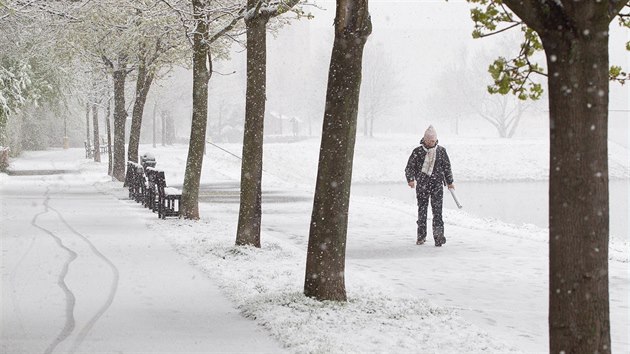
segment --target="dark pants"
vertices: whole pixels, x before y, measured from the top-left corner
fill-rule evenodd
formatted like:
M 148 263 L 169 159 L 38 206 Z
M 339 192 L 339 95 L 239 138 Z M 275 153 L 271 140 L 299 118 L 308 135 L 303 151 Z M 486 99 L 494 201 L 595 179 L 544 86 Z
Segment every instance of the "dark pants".
M 429 201 L 430 199 L 433 218 L 432 224 L 433 228 L 433 235 L 436 243 L 444 238 L 444 225 L 442 217 L 443 195 L 443 186 L 442 181 L 431 178 L 423 183 L 417 183 L 416 190 L 418 206 L 417 235 L 417 240 L 425 240 L 427 235 L 427 213 Z

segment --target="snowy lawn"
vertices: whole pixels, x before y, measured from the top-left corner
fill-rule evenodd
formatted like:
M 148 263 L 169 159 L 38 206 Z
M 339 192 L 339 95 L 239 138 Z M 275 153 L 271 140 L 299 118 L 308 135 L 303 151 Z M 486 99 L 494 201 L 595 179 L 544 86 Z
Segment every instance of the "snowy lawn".
M 238 187 L 240 160 L 208 144 L 202 173 L 201 220 L 197 222 L 177 219 L 157 220 L 157 215 L 146 218 L 147 227 L 159 234 L 192 264 L 222 288 L 223 292 L 245 317 L 254 320 L 290 352 L 309 353 L 364 352 L 478 353 L 543 352 L 548 351 L 547 318 L 547 230 L 530 225 L 512 225 L 496 220 L 484 220 L 470 216 L 465 210 L 445 210 L 447 244 L 441 248 L 415 245 L 415 203 L 412 196 L 407 202 L 381 196 L 352 195 L 350 209 L 346 270 L 347 303 L 317 302 L 302 295 L 309 223 L 320 140 L 314 138 L 291 143 L 266 144 L 264 158 L 262 248 L 233 247 L 238 213 Z M 441 137 L 451 157 L 456 181 L 545 180 L 548 172 L 547 143 L 543 140 L 474 139 Z M 399 181 L 404 184 L 403 169 L 409 154 L 418 141 L 412 135 L 391 138 L 357 139 L 353 182 L 377 183 Z M 610 270 L 611 324 L 614 352 L 628 352 L 630 327 L 628 317 L 628 244 L 626 236 L 611 243 Z M 154 154 L 170 185 L 182 185 L 187 146 L 153 147 L 142 145 L 140 151 Z M 106 163 L 99 164 L 83 161 L 76 183 L 94 184 L 99 191 L 123 198 L 126 192 L 119 182 L 109 182 L 98 173 L 106 169 Z M 611 178 L 629 180 L 628 150 L 611 145 L 609 162 Z M 122 201 L 131 212 L 150 213 L 131 201 Z M 239 144 L 219 144 L 223 148 L 240 156 Z M 21 163 L 26 164 L 33 155 L 27 154 Z M 75 149 L 78 158 L 83 150 Z
M 233 247 L 238 213 L 238 181 L 240 177 L 240 160 L 213 145 L 208 145 L 202 177 L 207 202 L 201 205 L 202 220 L 198 222 L 176 220 L 151 226 L 161 229 L 177 250 L 219 283 L 246 316 L 257 319 L 287 347 L 298 352 L 377 351 L 476 352 L 547 351 L 546 313 L 547 293 L 547 230 L 530 225 L 512 225 L 496 220 L 481 220 L 470 216 L 464 211 L 445 210 L 448 242 L 444 249 L 414 246 L 415 208 L 413 197 L 406 203 L 383 197 L 352 196 L 349 227 L 346 277 L 349 300 L 347 304 L 320 304 L 302 296 L 305 255 L 320 139 L 313 138 L 289 143 L 267 143 L 264 149 L 262 250 Z M 460 138 L 452 139 L 445 139 L 457 181 L 546 180 L 548 173 L 548 145 L 545 139 L 525 139 L 521 140 Z M 418 144 L 414 136 L 400 136 L 392 138 L 357 139 L 353 183 L 403 182 L 403 169 L 411 149 Z M 628 246 L 626 234 L 625 241 L 613 240 L 611 244 L 611 287 L 614 348 L 628 348 L 627 280 Z M 143 147 L 155 154 L 160 168 L 166 171 L 168 183 L 178 185 L 183 182 L 186 147 Z M 628 150 L 612 144 L 609 161 L 611 178 L 629 180 Z M 241 155 L 241 144 L 216 144 L 236 155 Z

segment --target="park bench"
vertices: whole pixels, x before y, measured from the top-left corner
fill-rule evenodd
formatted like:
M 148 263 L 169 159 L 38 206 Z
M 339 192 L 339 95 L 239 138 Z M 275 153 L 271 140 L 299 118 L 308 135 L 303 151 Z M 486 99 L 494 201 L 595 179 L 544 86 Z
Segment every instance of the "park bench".
M 180 216 L 181 192 L 180 190 L 166 186 L 166 182 L 164 172 L 156 169 L 155 182 L 154 181 L 158 196 L 158 217 L 164 220 L 166 216 Z
M 158 211 L 158 203 L 157 194 L 156 179 L 158 171 L 152 167 L 146 167 L 145 172 L 147 183 L 146 192 L 144 202 L 144 206 L 148 208 L 154 212 Z
M 94 151 L 95 151 L 94 147 L 89 144 L 88 141 L 84 141 L 85 155 L 86 158 L 93 158 L 94 156 Z M 99 149 L 100 153 L 108 153 L 108 145 L 104 144 L 100 145 L 99 144 Z
M 146 180 L 142 166 L 140 164 L 133 162 L 129 161 L 127 162 L 126 183 L 129 190 L 129 198 L 138 202 L 143 202 L 146 186 Z
M 139 203 L 144 204 L 145 196 L 147 193 L 147 184 L 146 177 L 144 173 L 144 168 L 139 164 L 135 164 L 135 181 L 134 179 L 135 187 L 135 191 L 136 191 L 134 200 Z
M 94 149 L 89 145 L 88 141 L 84 141 L 85 154 L 85 158 L 91 158 L 93 157 Z
M 164 219 L 168 216 L 180 216 L 181 191 L 171 187 L 167 187 L 164 171 L 159 170 L 154 168 L 155 164 L 155 159 L 150 154 L 146 154 L 141 157 L 142 165 L 131 161 L 127 161 L 126 185 L 129 189 L 129 198 L 140 203 L 154 212 L 157 211 L 159 218 Z

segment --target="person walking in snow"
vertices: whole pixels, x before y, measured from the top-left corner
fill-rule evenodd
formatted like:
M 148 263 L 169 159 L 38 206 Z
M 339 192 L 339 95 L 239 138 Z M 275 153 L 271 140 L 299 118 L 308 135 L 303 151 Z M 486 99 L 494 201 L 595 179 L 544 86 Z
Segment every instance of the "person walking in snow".
M 442 217 L 443 195 L 443 185 L 447 185 L 449 189 L 455 187 L 449 158 L 445 148 L 438 145 L 436 130 L 431 124 L 424 134 L 419 146 L 412 151 L 405 169 L 406 180 L 410 188 L 416 188 L 416 192 L 418 208 L 417 233 L 417 245 L 425 244 L 427 233 L 427 212 L 430 199 L 433 217 L 432 223 L 435 246 L 439 247 L 446 243 L 444 232 L 444 225 Z

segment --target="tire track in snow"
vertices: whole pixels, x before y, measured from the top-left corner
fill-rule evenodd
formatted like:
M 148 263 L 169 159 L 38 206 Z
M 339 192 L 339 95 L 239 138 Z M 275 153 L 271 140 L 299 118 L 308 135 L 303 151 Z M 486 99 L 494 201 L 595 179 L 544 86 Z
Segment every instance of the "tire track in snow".
M 58 210 L 49 206 L 50 210 L 54 211 L 65 226 L 73 233 L 84 241 L 89 247 L 94 254 L 110 267 L 113 278 L 107 299 L 103 305 L 99 309 L 96 313 L 81 330 L 77 336 L 72 346 L 69 351 L 69 353 L 74 353 L 83 342 L 95 324 L 108 309 L 113 302 L 117 291 L 119 280 L 119 272 L 116 266 L 106 256 L 102 254 L 88 238 L 76 230 L 69 224 Z
M 45 210 L 35 215 L 31 222 L 32 226 L 39 229 L 53 238 L 59 247 L 68 253 L 69 255 L 64 264 L 61 272 L 58 277 L 57 285 L 61 288 L 65 295 L 66 301 L 65 313 L 66 317 L 64 326 L 60 332 L 53 341 L 49 344 L 44 353 L 48 354 L 52 353 L 57 346 L 71 335 L 75 327 L 74 310 L 76 302 L 76 298 L 65 282 L 65 279 L 68 273 L 70 264 L 77 258 L 77 253 L 65 246 L 60 238 L 51 231 L 36 224 L 38 217 L 48 212 L 49 207 L 48 204 L 50 197 L 47 190 L 45 195 L 46 197 L 44 204 Z

